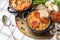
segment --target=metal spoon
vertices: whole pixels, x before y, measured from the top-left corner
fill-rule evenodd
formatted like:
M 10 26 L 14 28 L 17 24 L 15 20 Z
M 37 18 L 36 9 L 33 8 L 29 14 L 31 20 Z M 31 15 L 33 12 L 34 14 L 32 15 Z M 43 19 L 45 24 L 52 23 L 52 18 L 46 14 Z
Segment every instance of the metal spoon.
M 11 25 L 11 21 L 9 19 L 6 15 L 3 15 L 2 20 L 3 24 L 9 28 L 9 30 L 10 30 L 9 26 Z M 11 31 L 10 31 L 12 35 L 14 39 L 15 40 L 16 40 L 16 39 L 12 33 Z

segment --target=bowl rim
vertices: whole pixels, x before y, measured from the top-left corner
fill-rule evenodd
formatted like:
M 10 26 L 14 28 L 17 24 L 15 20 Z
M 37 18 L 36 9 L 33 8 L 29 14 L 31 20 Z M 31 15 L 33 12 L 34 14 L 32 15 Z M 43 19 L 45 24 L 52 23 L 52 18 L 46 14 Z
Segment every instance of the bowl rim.
M 27 16 L 26 18 L 27 24 L 30 29 L 34 30 L 36 29 L 32 29 L 29 25 L 28 20 L 28 16 L 31 15 L 31 11 Z M 43 30 L 35 30 L 38 31 L 43 31 L 49 28 L 51 22 L 49 18 L 49 23 L 47 28 Z M 32 12 L 34 12 L 33 10 Z

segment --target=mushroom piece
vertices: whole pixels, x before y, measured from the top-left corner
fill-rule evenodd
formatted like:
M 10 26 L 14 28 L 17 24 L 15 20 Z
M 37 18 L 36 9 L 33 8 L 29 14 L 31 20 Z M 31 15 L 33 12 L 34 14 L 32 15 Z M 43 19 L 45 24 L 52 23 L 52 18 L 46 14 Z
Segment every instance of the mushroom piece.
M 39 4 L 36 8 L 36 10 L 44 10 L 46 8 L 43 4 Z
M 59 10 L 58 6 L 54 5 L 53 6 L 54 11 L 58 12 Z
M 53 11 L 53 10 L 57 12 L 59 11 L 59 9 L 57 5 L 53 4 L 53 2 L 49 1 L 45 3 L 45 5 L 48 9 L 49 11 Z
M 53 11 L 53 6 L 49 5 L 48 8 L 49 11 Z
M 39 10 L 40 14 L 40 17 L 49 18 L 49 12 L 46 10 Z
M 50 11 L 54 10 L 53 9 L 53 3 L 50 1 L 49 1 L 45 3 L 45 5 L 48 9 Z
M 53 2 L 48 1 L 45 3 L 46 8 L 47 7 Z

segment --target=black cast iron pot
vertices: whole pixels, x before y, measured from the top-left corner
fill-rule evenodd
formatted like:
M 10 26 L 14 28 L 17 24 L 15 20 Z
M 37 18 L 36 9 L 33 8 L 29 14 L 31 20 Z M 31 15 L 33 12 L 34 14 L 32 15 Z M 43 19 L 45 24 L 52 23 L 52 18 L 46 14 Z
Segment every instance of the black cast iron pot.
M 32 8 L 32 0 L 30 0 L 31 2 L 31 3 L 30 7 L 23 10 L 18 10 L 14 9 L 11 5 L 11 1 L 13 0 L 9 0 L 9 7 L 6 9 L 11 13 L 21 13 L 26 11 L 30 11 Z
M 48 32 L 53 29 L 54 29 L 55 25 L 55 24 L 50 18 L 49 20 L 50 22 L 47 28 L 43 30 L 36 30 L 31 28 L 28 24 L 28 21 L 27 23 L 28 27 L 31 31 L 33 34 L 38 36 L 43 35 L 47 32 Z M 30 14 L 23 13 L 22 17 L 23 17 L 24 20 L 29 21 L 27 19 L 29 15 Z M 25 15 L 24 16 L 24 14 L 25 14 Z

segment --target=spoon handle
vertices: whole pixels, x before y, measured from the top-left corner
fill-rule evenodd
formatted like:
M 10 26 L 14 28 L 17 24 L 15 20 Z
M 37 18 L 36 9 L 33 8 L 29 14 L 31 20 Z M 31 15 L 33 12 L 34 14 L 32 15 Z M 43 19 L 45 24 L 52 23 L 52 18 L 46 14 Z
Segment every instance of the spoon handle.
M 11 31 L 12 30 L 8 27 L 10 31 L 12 36 L 13 36 L 14 40 L 16 40 L 15 36 L 13 34 Z

